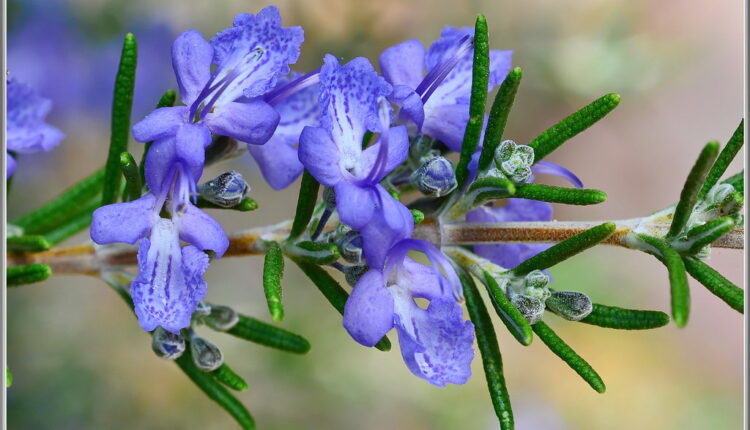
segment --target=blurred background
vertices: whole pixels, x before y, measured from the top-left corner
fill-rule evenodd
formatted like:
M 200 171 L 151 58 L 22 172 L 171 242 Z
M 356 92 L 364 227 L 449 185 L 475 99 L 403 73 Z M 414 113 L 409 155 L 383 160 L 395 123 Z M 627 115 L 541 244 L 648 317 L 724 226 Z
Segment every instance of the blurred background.
M 613 0 L 528 1 L 522 2 L 431 0 L 396 1 L 278 1 L 285 25 L 303 25 L 306 37 L 297 71 L 308 71 L 319 66 L 324 52 L 347 58 L 364 55 L 375 62 L 384 48 L 413 37 L 429 45 L 446 25 L 472 25 L 476 12 L 487 14 L 493 49 L 514 49 L 514 64 L 524 69 L 524 78 L 505 134 L 520 143 L 526 142 L 558 120 L 606 92 L 620 92 L 623 101 L 611 115 L 549 157 L 577 173 L 586 185 L 608 191 L 609 201 L 591 208 L 556 207 L 559 220 L 612 219 L 642 216 L 674 203 L 696 154 L 707 140 L 727 141 L 743 115 L 743 2 Z M 550 314 L 549 324 L 597 369 L 607 384 L 607 394 L 597 394 L 538 341 L 524 349 L 499 325 L 498 333 L 518 429 L 737 429 L 743 424 L 743 318 L 693 281 L 693 311 L 688 327 L 678 330 L 673 324 L 651 332 L 625 332 L 566 322 Z M 172 364 L 152 355 L 149 336 L 142 332 L 131 313 L 102 281 L 86 277 L 62 276 L 8 292 L 8 362 L 15 380 L 8 397 L 9 429 L 233 429 L 232 419 L 206 397 Z M 8 62 L 11 75 L 35 87 L 55 104 L 47 121 L 66 132 L 64 143 L 50 153 L 21 156 L 8 203 L 9 220 L 37 206 L 98 167 L 106 157 L 112 88 L 123 33 L 130 31 L 138 36 L 140 56 L 133 119 L 143 118 L 166 89 L 176 88 L 170 61 L 170 44 L 185 29 L 198 29 L 207 38 L 230 25 L 236 12 L 258 12 L 268 2 L 231 0 L 203 2 L 132 0 L 9 0 Z M 201 332 L 223 349 L 228 363 L 251 384 L 239 397 L 252 412 L 260 429 L 492 429 L 498 426 L 486 390 L 480 359 L 474 360 L 474 376 L 467 385 L 438 389 L 410 375 L 396 348 L 387 354 L 355 344 L 341 326 L 341 318 L 292 264 L 284 277 L 287 316 L 282 326 L 306 336 L 314 346 L 306 356 L 294 356 L 207 331 Z M 633 308 L 669 310 L 667 271 L 652 257 L 618 248 L 599 247 L 552 269 L 556 288 L 585 291 L 595 302 Z M 232 304 L 237 310 L 269 322 L 261 284 L 261 258 L 225 259 L 213 264 L 207 274 L 210 302 Z M 204 179 L 234 167 L 247 177 L 261 209 L 250 213 L 213 213 L 229 231 L 273 223 L 292 216 L 297 186 L 276 194 L 269 191 L 249 155 L 206 171 Z M 739 251 L 714 250 L 709 262 L 733 282 L 743 285 L 743 255 Z M 67 243 L 88 240 L 84 232 Z M 140 156 L 141 144 L 133 143 L 133 152 Z M 729 172 L 742 169 L 738 159 Z

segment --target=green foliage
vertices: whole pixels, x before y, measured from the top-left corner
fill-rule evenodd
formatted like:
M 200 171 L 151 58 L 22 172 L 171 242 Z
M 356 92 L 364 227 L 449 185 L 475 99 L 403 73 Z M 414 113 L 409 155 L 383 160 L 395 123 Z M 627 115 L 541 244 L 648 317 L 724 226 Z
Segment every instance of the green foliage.
M 594 246 L 610 237 L 614 233 L 616 226 L 614 223 L 608 222 L 592 228 L 565 240 L 534 256 L 518 265 L 517 267 L 512 269 L 512 273 L 516 276 L 524 276 L 534 270 L 542 270 L 553 266 L 585 250 Z
M 90 226 L 93 213 L 100 205 L 98 200 L 94 199 L 83 205 L 75 215 L 62 224 L 58 226 L 53 230 L 44 234 L 50 244 L 54 245 L 59 243 L 71 236 Z
M 248 385 L 246 381 L 240 376 L 233 371 L 225 362 L 221 366 L 212 372 L 218 381 L 227 386 L 237 391 L 243 391 L 247 389 Z
M 265 255 L 263 271 L 263 283 L 264 291 L 269 311 L 274 321 L 279 322 L 283 320 L 284 315 L 284 311 L 282 303 L 282 286 L 281 281 L 283 276 L 284 262 L 282 251 L 278 243 L 274 241 L 270 241 L 265 243 L 267 251 Z
M 517 308 L 511 303 L 496 281 L 490 274 L 485 271 L 483 275 L 483 280 L 496 312 L 509 331 L 522 345 L 526 346 L 530 345 L 533 339 L 532 327 Z
M 239 315 L 239 322 L 233 327 L 225 332 L 229 334 L 258 344 L 285 351 L 300 354 L 304 354 L 308 352 L 310 348 L 310 343 L 303 337 L 280 328 L 264 323 L 256 319 L 243 315 Z
M 502 136 L 523 74 L 521 68 L 516 67 L 509 72 L 500 87 L 496 95 L 491 108 L 484 138 L 482 151 L 478 163 L 478 171 L 484 171 L 491 165 L 494 157 L 495 150 L 502 140 Z
M 474 325 L 477 342 L 481 357 L 488 388 L 495 412 L 498 418 L 501 430 L 510 430 L 514 428 L 513 414 L 508 391 L 505 382 L 502 359 L 493 325 L 488 312 L 472 279 L 464 270 L 459 269 L 458 274 L 462 283 L 466 306 L 471 320 Z
M 733 186 L 735 190 L 741 194 L 744 194 L 744 171 L 736 174 L 722 182 L 729 184 Z
M 206 200 L 201 197 L 198 197 L 197 203 L 196 207 L 204 209 L 205 208 L 209 209 L 236 210 L 242 212 L 255 211 L 258 207 L 258 203 L 253 199 L 249 197 L 243 198 L 236 206 L 228 208 L 223 206 L 220 206 Z
M 638 330 L 651 329 L 661 327 L 669 323 L 669 315 L 659 311 L 625 309 L 617 307 L 598 304 L 593 304 L 593 310 L 588 316 L 580 320 L 580 322 L 607 328 L 629 330 Z
M 535 155 L 535 162 L 540 161 L 568 140 L 585 130 L 601 119 L 613 110 L 620 103 L 620 95 L 612 93 L 603 96 L 593 102 L 567 117 L 543 132 L 528 144 L 534 149 Z
M 174 106 L 176 99 L 176 92 L 173 90 L 167 90 L 161 97 L 156 106 L 156 110 L 163 107 L 170 107 Z M 146 183 L 145 176 L 145 164 L 146 156 L 153 142 L 149 142 L 145 144 L 143 153 L 140 164 L 140 171 L 141 183 L 144 184 Z
M 678 252 L 662 239 L 645 235 L 638 235 L 638 238 L 644 242 L 647 246 L 645 250 L 654 255 L 667 267 L 669 274 L 669 278 L 671 289 L 671 298 L 672 316 L 678 327 L 682 327 L 687 323 L 690 307 L 690 295 L 685 266 L 681 257 Z
M 698 196 L 698 194 L 706 179 L 706 176 L 717 155 L 719 146 L 718 142 L 709 142 L 703 149 L 688 175 L 685 183 L 681 192 L 680 199 L 675 210 L 671 225 L 666 237 L 671 238 L 675 237 L 680 234 L 685 227 L 695 206 Z
M 517 187 L 514 197 L 556 203 L 561 203 L 573 205 L 590 205 L 604 202 L 607 198 L 607 194 L 601 190 L 587 189 L 569 188 L 533 183 L 528 183 L 521 186 Z
M 122 173 L 125 178 L 126 183 L 123 194 L 122 201 L 130 201 L 135 200 L 141 197 L 142 186 L 138 166 L 133 156 L 128 152 L 124 152 L 120 154 L 120 168 Z
M 699 193 L 699 197 L 705 196 L 710 190 L 719 180 L 744 144 L 744 118 L 733 134 L 725 147 L 724 147 L 707 175 L 706 180 Z
M 563 360 L 591 386 L 595 390 L 602 394 L 606 389 L 604 382 L 595 370 L 569 346 L 547 325 L 542 321 L 538 321 L 532 326 L 534 331 L 550 350 Z
M 51 245 L 44 236 L 38 235 L 31 235 L 27 236 L 21 236 L 9 237 L 6 239 L 6 243 L 8 252 L 38 252 L 48 250 L 51 246 Z
M 295 215 L 289 238 L 291 240 L 300 236 L 305 230 L 312 216 L 315 206 L 320 185 L 314 177 L 306 170 L 305 170 L 302 176 Z
M 127 33 L 123 43 L 118 72 L 116 77 L 112 112 L 111 135 L 108 158 L 106 163 L 101 205 L 106 205 L 116 202 L 120 191 L 121 176 L 120 163 L 120 155 L 128 150 L 128 140 L 130 132 L 130 119 L 131 115 L 135 82 L 137 58 L 137 46 L 136 37 L 131 33 Z
M 693 257 L 683 257 L 683 262 L 687 271 L 691 276 L 702 284 L 712 293 L 728 304 L 731 307 L 741 313 L 744 313 L 744 291 L 712 268 L 698 259 Z
M 283 248 L 289 256 L 319 265 L 325 265 L 330 264 L 336 261 L 340 258 L 340 253 L 338 248 L 335 244 L 322 242 L 301 241 L 293 244 L 288 244 Z
M 42 281 L 48 278 L 52 273 L 51 267 L 46 264 L 28 264 L 30 265 L 13 266 L 7 268 L 6 277 L 8 287 L 13 287 Z
M 688 245 L 685 253 L 692 255 L 696 254 L 702 249 L 733 229 L 735 225 L 734 220 L 730 217 L 722 217 L 706 222 L 706 223 L 695 227 L 686 232 L 685 239 Z
M 474 50 L 471 92 L 469 111 L 469 117 L 462 144 L 459 161 L 456 168 L 457 189 L 462 189 L 469 176 L 468 166 L 472 156 L 475 152 L 481 135 L 484 118 L 490 69 L 489 48 L 489 38 L 486 18 L 480 13 L 476 18 L 474 37 Z

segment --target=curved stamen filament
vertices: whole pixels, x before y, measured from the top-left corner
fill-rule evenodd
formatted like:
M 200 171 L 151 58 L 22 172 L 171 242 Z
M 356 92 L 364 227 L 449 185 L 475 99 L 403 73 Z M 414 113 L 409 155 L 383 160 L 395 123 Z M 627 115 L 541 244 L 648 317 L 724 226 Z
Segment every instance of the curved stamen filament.
M 294 94 L 320 82 L 320 68 L 319 68 L 275 88 L 264 96 L 265 101 L 272 106 L 276 106 Z
M 468 54 L 473 47 L 473 37 L 466 35 L 456 44 L 457 47 L 453 54 L 444 59 L 440 64 L 432 69 L 425 77 L 417 88 L 416 93 L 420 95 L 424 104 L 431 95 L 466 54 Z

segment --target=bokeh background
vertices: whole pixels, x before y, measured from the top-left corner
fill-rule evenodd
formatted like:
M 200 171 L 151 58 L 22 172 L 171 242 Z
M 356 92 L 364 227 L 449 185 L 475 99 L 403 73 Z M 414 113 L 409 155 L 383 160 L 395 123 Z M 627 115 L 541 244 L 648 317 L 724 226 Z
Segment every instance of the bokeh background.
M 430 44 L 445 25 L 472 25 L 476 12 L 487 14 L 493 49 L 514 49 L 514 64 L 524 68 L 524 77 L 506 135 L 524 143 L 559 119 L 606 92 L 620 92 L 623 102 L 610 116 L 549 157 L 577 173 L 587 185 L 608 191 L 609 201 L 593 208 L 557 207 L 556 219 L 617 219 L 644 215 L 674 203 L 696 153 L 707 140 L 726 141 L 741 119 L 743 104 L 743 2 L 663 0 L 476 1 L 434 0 L 394 1 L 278 1 L 286 25 L 304 25 L 306 38 L 297 70 L 307 71 L 319 66 L 324 52 L 343 57 L 365 56 L 374 61 L 384 48 L 413 37 Z M 566 322 L 550 314 L 547 322 L 601 373 L 608 387 L 605 395 L 596 394 L 538 341 L 524 349 L 500 326 L 498 331 L 518 429 L 737 429 L 742 425 L 743 317 L 693 281 L 693 312 L 687 328 L 668 327 L 648 332 L 624 332 Z M 10 429 L 233 429 L 233 421 L 184 377 L 174 364 L 157 359 L 131 313 L 102 281 L 87 277 L 62 276 L 8 292 L 8 361 L 15 377 L 8 399 Z M 35 87 L 55 103 L 48 121 L 67 133 L 64 142 L 51 153 L 21 157 L 8 204 L 9 220 L 38 205 L 98 167 L 106 157 L 112 86 L 122 35 L 131 30 L 139 39 L 140 51 L 134 121 L 146 114 L 165 89 L 176 88 L 169 57 L 172 38 L 186 29 L 198 29 L 208 38 L 230 24 L 235 13 L 259 11 L 267 2 L 236 0 L 203 2 L 132 0 L 9 0 L 8 64 L 11 74 Z M 386 354 L 357 345 L 341 327 L 341 318 L 292 264 L 284 278 L 287 317 L 282 326 L 305 335 L 314 346 L 307 356 L 292 356 L 220 334 L 202 332 L 223 348 L 228 362 L 249 381 L 250 389 L 239 394 L 262 429 L 497 429 L 478 358 L 474 363 L 474 377 L 467 385 L 438 389 L 410 375 L 396 349 Z M 552 269 L 556 287 L 583 291 L 600 303 L 636 308 L 669 310 L 667 271 L 653 257 L 621 249 L 599 247 Z M 209 299 L 268 321 L 261 285 L 260 258 L 226 259 L 213 264 L 208 272 Z M 250 213 L 215 213 L 229 231 L 276 222 L 292 215 L 297 187 L 271 194 L 249 157 L 205 171 L 205 178 L 231 167 L 249 177 L 260 210 Z M 733 281 L 742 285 L 743 253 L 716 249 L 709 262 Z M 68 243 L 88 240 L 83 232 Z

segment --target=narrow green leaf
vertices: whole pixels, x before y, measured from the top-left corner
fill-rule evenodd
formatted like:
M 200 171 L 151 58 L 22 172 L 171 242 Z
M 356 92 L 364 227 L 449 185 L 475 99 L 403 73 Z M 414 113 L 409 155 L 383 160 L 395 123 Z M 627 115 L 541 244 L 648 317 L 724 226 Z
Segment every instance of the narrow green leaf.
M 6 367 L 6 387 L 10 387 L 12 385 L 13 379 L 12 374 L 7 366 Z
M 273 348 L 289 352 L 300 354 L 304 354 L 308 352 L 310 348 L 309 342 L 301 336 L 288 331 L 262 322 L 253 318 L 241 314 L 239 321 L 233 328 L 225 332 L 227 333 L 252 342 Z
M 167 90 L 161 97 L 156 106 L 156 110 L 163 107 L 170 107 L 174 106 L 176 99 L 176 92 L 173 90 Z M 145 164 L 146 156 L 153 142 L 147 142 L 144 147 L 144 151 L 139 166 L 141 182 L 142 184 L 146 184 L 145 175 Z
M 247 389 L 248 385 L 246 381 L 239 375 L 234 372 L 225 362 L 221 366 L 212 372 L 218 381 L 231 388 L 237 391 L 243 391 Z
M 710 171 L 707 175 L 706 180 L 698 196 L 705 196 L 710 190 L 719 180 L 744 144 L 744 118 L 735 131 L 726 145 L 718 156 Z
M 600 393 L 605 392 L 606 387 L 603 381 L 596 371 L 555 333 L 548 325 L 542 321 L 538 321 L 532 326 L 534 331 L 544 343 L 548 346 L 550 350 L 564 361 L 590 385 L 595 390 Z
M 719 145 L 716 141 L 707 143 L 689 173 L 680 195 L 680 199 L 675 210 L 669 231 L 666 237 L 671 238 L 675 237 L 680 234 L 685 227 L 694 208 L 698 197 L 698 193 L 705 181 L 708 172 L 717 156 Z
M 296 213 L 290 233 L 289 239 L 293 239 L 299 237 L 305 230 L 312 216 L 316 202 L 320 185 L 314 177 L 305 169 L 302 178 L 297 203 Z
M 457 189 L 461 189 L 469 177 L 468 165 L 479 143 L 483 124 L 489 79 L 489 38 L 486 18 L 480 13 L 476 18 L 474 37 L 474 51 L 469 116 L 462 144 L 459 161 L 456 168 Z
M 292 259 L 305 274 L 310 279 L 329 302 L 342 316 L 343 314 L 346 301 L 349 295 L 331 275 L 318 265 L 294 258 Z M 382 351 L 389 351 L 392 345 L 386 335 L 374 347 Z
M 512 273 L 517 276 L 524 276 L 534 270 L 542 270 L 553 266 L 587 249 L 592 247 L 605 240 L 613 234 L 616 228 L 615 224 L 611 222 L 607 222 L 587 230 L 563 241 L 519 264 L 516 268 L 512 269 Z
M 30 235 L 28 236 L 22 236 L 8 237 L 6 240 L 7 248 L 8 252 L 38 252 L 48 250 L 51 246 L 44 236 L 38 235 Z
M 471 205 L 477 207 L 490 201 L 512 197 L 516 192 L 516 185 L 511 181 L 504 177 L 485 177 L 476 180 L 470 185 L 467 194 L 474 195 Z
M 535 150 L 535 162 L 540 161 L 568 140 L 585 130 L 601 119 L 613 110 L 620 102 L 620 94 L 609 93 L 605 95 L 567 117 L 543 132 L 528 144 Z
M 497 314 L 510 332 L 522 345 L 526 346 L 530 345 L 533 339 L 533 334 L 531 326 L 516 307 L 512 305 L 508 298 L 491 275 L 485 271 L 483 280 Z
M 687 323 L 690 307 L 690 295 L 685 266 L 681 257 L 678 252 L 662 239 L 645 235 L 637 235 L 641 240 L 651 247 L 645 251 L 651 253 L 657 257 L 668 269 L 671 289 L 671 298 L 672 316 L 678 327 L 682 327 Z
M 702 284 L 712 293 L 728 304 L 731 307 L 741 313 L 744 313 L 744 290 L 724 277 L 718 272 L 698 259 L 693 257 L 683 257 L 684 264 L 687 271 L 691 276 Z
M 13 221 L 11 223 L 24 229 L 24 234 L 42 234 L 63 223 L 68 220 L 70 216 L 75 214 L 79 211 L 81 203 L 91 199 L 101 192 L 102 188 L 102 181 L 104 177 L 104 169 L 100 169 L 66 190 L 57 197 L 39 208 Z
M 6 278 L 8 287 L 12 287 L 29 284 L 42 281 L 48 278 L 52 273 L 51 266 L 44 264 L 28 264 L 30 265 L 15 266 L 7 267 L 7 273 Z
M 607 198 L 607 194 L 603 191 L 592 189 L 584 189 L 560 187 L 542 184 L 528 183 L 521 186 L 517 187 L 514 197 L 556 203 L 561 203 L 573 205 L 590 205 L 604 202 Z
M 686 238 L 686 252 L 689 254 L 695 254 L 708 245 L 712 243 L 728 232 L 732 230 L 735 225 L 734 220 L 730 217 L 722 217 L 706 222 L 705 224 L 692 228 L 685 234 Z M 674 243 L 675 247 L 682 241 L 678 240 Z
M 130 128 L 130 119 L 131 115 L 136 72 L 137 56 L 137 46 L 136 37 L 131 33 L 127 33 L 124 39 L 118 72 L 115 81 L 114 95 L 112 108 L 111 135 L 109 150 L 104 176 L 101 205 L 107 205 L 116 202 L 120 189 L 121 180 L 120 161 L 120 154 L 127 151 Z
M 509 394 L 505 382 L 502 359 L 495 331 L 490 316 L 472 279 L 464 270 L 460 269 L 457 272 L 462 283 L 466 306 L 471 320 L 474 325 L 477 342 L 481 357 L 488 388 L 495 412 L 499 420 L 500 428 L 504 430 L 511 430 L 515 427 Z
M 284 312 L 282 301 L 282 286 L 281 281 L 283 276 L 284 264 L 284 260 L 281 248 L 277 242 L 273 241 L 267 241 L 266 246 L 267 250 L 265 255 L 263 273 L 263 286 L 269 311 L 274 321 L 279 322 L 283 320 Z
M 120 154 L 120 168 L 122 173 L 125 178 L 126 184 L 123 193 L 123 200 L 124 202 L 135 200 L 141 197 L 142 186 L 138 167 L 132 155 L 128 152 L 124 152 Z
M 503 133 L 522 77 L 522 72 L 521 68 L 516 67 L 509 72 L 500 87 L 494 99 L 490 112 L 484 138 L 482 151 L 478 163 L 478 171 L 485 171 L 492 163 L 497 146 L 501 143 Z
M 240 401 L 236 398 L 220 383 L 215 379 L 213 374 L 208 372 L 204 372 L 195 366 L 191 357 L 190 349 L 186 347 L 186 351 L 178 358 L 175 361 L 180 368 L 206 395 L 217 403 L 231 415 L 240 425 L 244 430 L 255 429 L 255 425 L 254 420 L 248 411 Z
M 301 241 L 293 244 L 289 244 L 284 247 L 285 252 L 291 257 L 299 259 L 319 265 L 327 265 L 337 261 L 340 257 L 340 252 L 337 245 L 331 243 L 307 241 Z
M 93 212 L 100 206 L 100 201 L 95 198 L 84 204 L 79 210 L 79 212 L 74 215 L 63 224 L 57 226 L 52 230 L 46 233 L 45 236 L 48 241 L 51 245 L 55 245 L 86 228 L 90 226 Z
M 598 304 L 593 304 L 593 310 L 588 316 L 580 320 L 580 322 L 607 328 L 630 330 L 636 330 L 651 329 L 661 327 L 669 323 L 669 316 L 663 312 L 646 310 L 634 310 Z
M 722 182 L 729 184 L 733 186 L 735 190 L 741 194 L 744 194 L 744 171 L 736 174 L 730 177 Z

